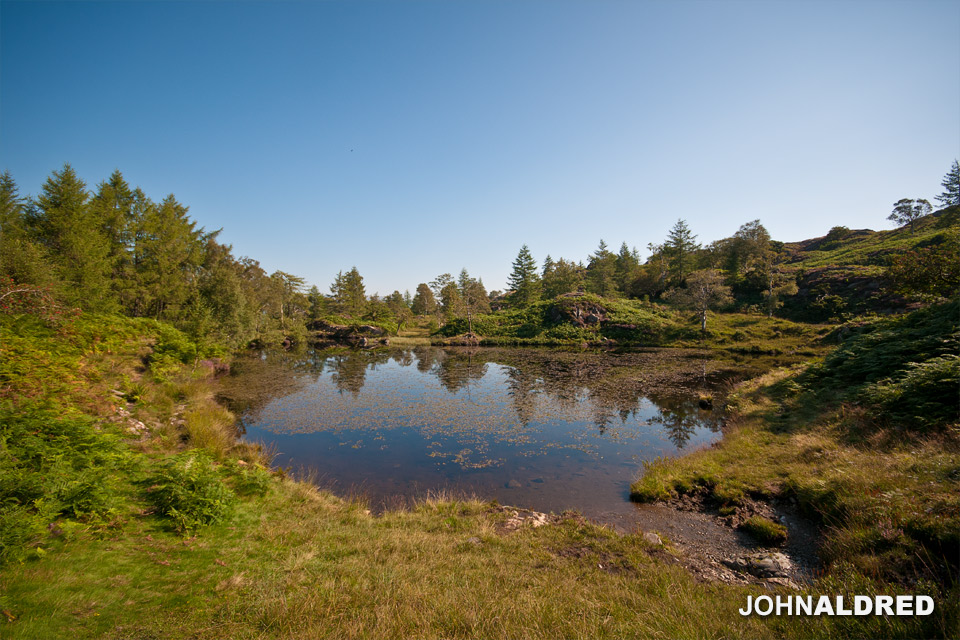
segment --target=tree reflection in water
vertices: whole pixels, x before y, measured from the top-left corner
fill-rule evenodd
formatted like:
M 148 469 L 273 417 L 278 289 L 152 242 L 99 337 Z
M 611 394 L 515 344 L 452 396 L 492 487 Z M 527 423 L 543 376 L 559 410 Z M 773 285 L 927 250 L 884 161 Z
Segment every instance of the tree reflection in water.
M 467 401 L 474 402 L 473 394 L 501 388 L 520 426 L 576 416 L 595 427 L 601 436 L 610 437 L 613 427 L 619 432 L 646 416 L 647 423 L 660 425 L 670 442 L 678 449 L 685 447 L 700 426 L 718 432 L 722 420 L 718 412 L 701 410 L 696 389 L 703 391 L 715 385 L 721 369 L 716 362 L 698 354 L 688 355 L 678 351 L 620 354 L 532 349 L 468 348 L 448 349 L 422 346 L 411 349 L 354 350 L 343 348 L 272 353 L 238 361 L 236 368 L 249 383 L 239 391 L 229 389 L 223 396 L 238 413 L 253 414 L 269 399 L 295 393 L 327 372 L 336 392 L 361 398 L 369 373 L 386 364 L 394 368 L 415 367 L 418 372 L 434 377 L 445 391 L 455 395 L 464 390 Z M 492 366 L 498 375 L 488 378 Z M 292 369 L 297 375 L 281 375 Z

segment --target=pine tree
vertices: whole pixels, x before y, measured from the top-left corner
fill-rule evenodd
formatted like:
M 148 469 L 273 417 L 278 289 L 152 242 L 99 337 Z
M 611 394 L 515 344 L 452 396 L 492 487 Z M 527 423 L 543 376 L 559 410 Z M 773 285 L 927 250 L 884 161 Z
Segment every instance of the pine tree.
M 0 277 L 8 278 L 17 284 L 25 284 L 42 286 L 52 284 L 55 278 L 49 264 L 49 258 L 43 248 L 32 239 L 26 218 L 24 200 L 20 197 L 17 185 L 9 172 L 5 171 L 0 177 Z
M 121 307 L 125 309 L 130 307 L 136 295 L 136 284 L 134 264 L 134 253 L 135 237 L 139 222 L 135 213 L 134 206 L 138 196 L 130 188 L 118 170 L 110 176 L 109 180 L 99 184 L 97 191 L 91 200 L 91 211 L 97 225 L 102 228 L 109 246 L 109 258 L 111 265 L 111 285 L 118 298 Z
M 945 176 L 941 184 L 944 188 L 944 192 L 936 196 L 936 200 L 946 207 L 954 205 L 960 205 L 960 163 L 955 159 L 950 170 Z
M 640 259 L 639 254 L 636 248 L 629 249 L 626 242 L 623 242 L 619 251 L 616 257 L 615 266 L 615 282 L 617 287 L 620 292 L 626 295 L 630 294 L 633 287 L 633 283 L 637 277 L 640 267 Z
M 54 171 L 43 186 L 41 194 L 32 204 L 28 218 L 39 242 L 45 247 L 54 264 L 56 273 L 62 285 L 62 295 L 69 304 L 93 311 L 112 311 L 116 309 L 116 303 L 110 287 L 111 268 L 108 242 L 102 227 L 92 214 L 86 186 L 68 163 L 60 172 Z
M 196 230 L 196 223 L 187 216 L 188 209 L 170 194 L 159 205 L 147 207 L 143 219 L 141 235 L 138 243 L 137 278 L 144 300 L 144 312 L 158 319 L 176 320 L 198 284 L 199 269 L 202 258 L 202 230 Z
M 545 273 L 543 279 L 543 287 L 544 295 L 548 300 L 563 294 L 577 291 L 583 288 L 584 282 L 583 269 L 575 263 L 562 258 L 553 263 L 551 270 Z
M 664 250 L 667 254 L 670 266 L 670 279 L 676 285 L 681 285 L 685 282 L 686 276 L 691 270 L 694 262 L 695 252 L 701 247 L 696 241 L 696 237 L 691 231 L 684 220 L 679 219 L 670 231 L 667 240 L 664 244 Z
M 537 268 L 536 262 L 530 252 L 528 246 L 524 244 L 518 254 L 517 258 L 513 263 L 513 268 L 507 284 L 515 291 L 511 296 L 511 302 L 520 307 L 525 307 L 539 300 L 541 295 L 541 281 Z
M 363 316 L 367 302 L 363 280 L 355 265 L 348 273 L 339 272 L 331 288 L 332 295 L 340 311 L 354 318 L 359 318 Z
M 617 256 L 610 251 L 606 243 L 601 239 L 597 250 L 591 255 L 587 266 L 586 279 L 587 290 L 602 297 L 615 297 L 619 293 L 616 282 Z

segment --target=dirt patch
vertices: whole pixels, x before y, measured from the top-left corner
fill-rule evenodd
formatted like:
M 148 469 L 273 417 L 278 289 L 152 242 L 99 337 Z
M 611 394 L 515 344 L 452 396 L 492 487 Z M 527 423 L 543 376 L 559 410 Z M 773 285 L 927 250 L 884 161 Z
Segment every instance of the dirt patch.
M 801 517 L 790 505 L 774 505 L 758 502 L 738 512 L 725 516 L 710 512 L 700 503 L 692 499 L 674 504 L 638 505 L 635 526 L 638 530 L 658 533 L 675 554 L 676 559 L 702 581 L 732 584 L 763 584 L 792 587 L 808 582 L 815 576 L 819 565 L 817 554 L 818 531 L 814 525 Z M 788 532 L 787 542 L 779 547 L 764 547 L 748 534 L 733 527 L 752 514 L 760 514 L 784 525 Z M 654 547 L 655 555 L 670 555 Z

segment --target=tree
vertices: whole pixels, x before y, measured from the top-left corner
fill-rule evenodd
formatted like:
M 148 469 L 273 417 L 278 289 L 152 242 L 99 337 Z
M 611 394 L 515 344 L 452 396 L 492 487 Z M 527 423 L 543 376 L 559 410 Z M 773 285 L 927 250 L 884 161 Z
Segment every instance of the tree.
M 549 271 L 545 271 L 542 282 L 544 295 L 548 300 L 563 294 L 580 290 L 584 284 L 583 270 L 575 263 L 562 258 L 557 261 L 553 262 Z
M 616 280 L 617 262 L 617 256 L 610 251 L 605 242 L 601 239 L 598 248 L 590 257 L 586 272 L 586 287 L 588 291 L 602 297 L 615 297 L 618 293 Z
M 536 263 L 525 243 L 520 250 L 512 266 L 513 268 L 507 284 L 515 291 L 511 296 L 511 300 L 516 306 L 525 307 L 539 300 L 541 295 L 541 282 Z
M 24 201 L 19 195 L 17 185 L 9 172 L 5 171 L 0 177 L 0 276 L 6 276 L 15 284 L 50 285 L 56 280 L 50 266 L 50 259 L 43 247 L 32 238 L 26 217 Z
M 331 292 L 340 312 L 344 313 L 354 318 L 359 318 L 363 316 L 367 301 L 362 277 L 354 265 L 348 273 L 338 272 L 334 282 L 331 286 Z
M 60 172 L 54 171 L 44 184 L 40 196 L 31 203 L 28 220 L 37 240 L 45 249 L 54 262 L 56 275 L 62 284 L 62 294 L 71 305 L 98 311 L 113 311 L 117 307 L 110 289 L 111 268 L 108 242 L 91 211 L 86 186 L 68 163 Z
M 460 274 L 458 282 L 461 301 L 461 309 L 466 315 L 468 322 L 468 331 L 473 334 L 473 327 L 472 323 L 473 315 L 477 313 L 490 313 L 491 309 L 487 292 L 481 280 L 470 277 L 465 267 Z
M 389 311 L 393 316 L 397 323 L 397 334 L 410 319 L 412 315 L 409 304 L 407 302 L 404 295 L 396 290 L 385 298 L 385 303 Z M 406 296 L 409 297 L 409 291 Z
M 915 221 L 924 216 L 930 213 L 932 209 L 930 203 L 924 199 L 910 200 L 912 199 L 902 199 L 894 204 L 894 208 L 888 219 L 893 221 L 902 226 L 908 224 L 910 225 L 910 233 L 913 234 Z
M 314 321 L 320 319 L 326 312 L 326 300 L 316 285 L 312 285 L 307 294 L 307 298 L 309 305 L 309 320 Z
M 633 284 L 639 275 L 640 267 L 640 257 L 637 248 L 629 249 L 625 241 L 623 242 L 616 257 L 615 279 L 618 290 L 625 295 L 629 296 L 633 288 Z
M 425 283 L 420 283 L 417 287 L 411 306 L 412 313 L 417 316 L 424 316 L 436 314 L 437 303 L 434 295 L 429 286 Z
M 719 271 L 714 269 L 695 271 L 686 278 L 686 287 L 671 290 L 668 297 L 684 307 L 691 308 L 697 312 L 701 322 L 701 331 L 706 332 L 707 312 L 712 308 L 730 303 L 732 299 L 730 295 L 730 287 L 723 284 L 723 280 Z
M 955 159 L 950 170 L 945 176 L 941 184 L 944 188 L 944 192 L 935 198 L 945 207 L 956 205 L 960 205 L 960 163 Z
M 142 225 L 142 234 L 137 244 L 138 254 L 135 258 L 138 284 L 144 299 L 144 311 L 158 319 L 177 320 L 183 306 L 189 299 L 196 285 L 202 257 L 202 230 L 195 229 L 196 223 L 187 216 L 188 208 L 179 203 L 171 193 L 159 205 L 147 207 Z
M 696 252 L 701 246 L 695 241 L 697 236 L 693 234 L 684 220 L 679 219 L 670 231 L 667 239 L 663 246 L 670 266 L 670 278 L 675 286 L 682 285 L 691 268 Z
M 276 283 L 279 294 L 278 307 L 280 326 L 283 330 L 287 330 L 286 319 L 292 317 L 300 317 L 306 310 L 306 299 L 303 294 L 303 288 L 305 284 L 304 278 L 278 270 L 269 277 Z

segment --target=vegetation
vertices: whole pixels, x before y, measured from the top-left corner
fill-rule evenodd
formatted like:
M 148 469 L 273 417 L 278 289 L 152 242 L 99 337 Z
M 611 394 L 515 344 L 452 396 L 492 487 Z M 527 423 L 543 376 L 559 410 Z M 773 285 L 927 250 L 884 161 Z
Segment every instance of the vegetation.
M 173 195 L 155 203 L 116 172 L 91 192 L 68 164 L 53 173 L 36 198 L 22 198 L 9 174 L 0 175 L 0 619 L 4 637 L 362 637 L 634 637 L 638 636 L 861 637 L 949 637 L 958 634 L 960 532 L 960 333 L 957 326 L 957 162 L 937 199 L 947 207 L 926 216 L 915 200 L 901 230 L 874 232 L 835 227 L 825 237 L 794 244 L 775 243 L 759 221 L 747 222 L 732 236 L 701 247 L 683 219 L 645 261 L 624 242 L 616 254 L 602 242 L 586 263 L 548 257 L 540 271 L 525 244 L 514 263 L 509 295 L 490 292 L 465 270 L 418 285 L 415 294 L 368 295 L 357 268 L 337 274 L 328 297 L 293 274 L 266 271 L 196 225 Z M 753 588 L 699 584 L 662 549 L 565 514 L 542 528 L 518 521 L 511 510 L 459 496 L 426 499 L 416 507 L 373 516 L 361 501 L 343 500 L 270 470 L 270 453 L 236 440 L 233 415 L 216 402 L 216 375 L 238 345 L 304 342 L 311 322 L 380 327 L 411 343 L 471 337 L 483 344 L 532 344 L 704 346 L 736 352 L 794 353 L 823 359 L 741 383 L 728 400 L 732 421 L 721 445 L 674 460 L 652 462 L 630 490 L 635 501 L 670 500 L 688 493 L 721 510 L 744 508 L 754 501 L 790 501 L 822 525 L 824 574 L 805 589 L 813 594 L 935 594 L 939 609 L 926 618 L 764 620 L 737 614 Z M 739 525 L 765 544 L 780 544 L 789 533 L 772 520 L 753 514 Z
M 884 583 L 939 585 L 949 624 L 957 625 L 957 559 L 960 555 L 960 419 L 956 402 L 960 379 L 957 354 L 960 338 L 956 321 L 960 308 L 956 300 L 895 318 L 878 320 L 846 329 L 844 342 L 820 364 L 795 370 L 781 370 L 743 385 L 731 400 L 739 418 L 720 446 L 671 461 L 658 461 L 632 486 L 632 497 L 637 501 L 668 500 L 682 493 L 700 493 L 719 507 L 741 504 L 748 496 L 770 500 L 792 500 L 823 525 L 822 555 L 831 571 L 847 572 L 849 568 Z M 765 528 L 755 521 L 749 528 L 755 533 Z

